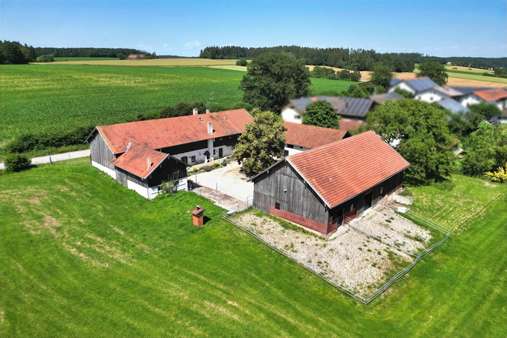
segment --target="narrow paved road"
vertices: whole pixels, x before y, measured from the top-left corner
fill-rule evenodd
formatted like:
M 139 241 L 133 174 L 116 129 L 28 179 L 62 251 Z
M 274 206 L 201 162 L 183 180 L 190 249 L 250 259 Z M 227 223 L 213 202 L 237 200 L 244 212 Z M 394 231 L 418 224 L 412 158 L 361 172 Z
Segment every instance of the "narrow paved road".
M 46 164 L 74 159 L 86 157 L 90 157 L 90 149 L 75 151 L 66 153 L 56 154 L 32 158 L 31 163 L 34 165 Z M 0 163 L 0 170 L 6 169 L 4 163 Z

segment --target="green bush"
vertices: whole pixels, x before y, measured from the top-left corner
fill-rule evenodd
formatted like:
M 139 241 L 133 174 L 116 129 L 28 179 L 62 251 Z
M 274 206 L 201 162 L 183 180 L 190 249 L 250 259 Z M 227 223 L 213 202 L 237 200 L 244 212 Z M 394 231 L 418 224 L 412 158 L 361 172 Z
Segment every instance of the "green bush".
M 52 55 L 41 55 L 36 58 L 37 63 L 38 62 L 53 62 L 54 60 L 54 56 Z
M 31 161 L 26 156 L 18 154 L 12 154 L 6 157 L 5 164 L 6 170 L 10 172 L 18 172 L 27 169 L 31 166 Z
M 247 66 L 248 62 L 245 58 L 240 58 L 242 59 L 238 59 L 236 62 L 236 65 L 241 66 Z
M 62 134 L 59 133 L 55 134 L 26 134 L 20 136 L 8 144 L 6 147 L 7 152 L 12 153 L 22 153 L 35 150 L 42 150 L 53 147 L 61 147 L 71 145 L 84 144 L 88 135 L 93 131 L 94 127 L 82 127 Z

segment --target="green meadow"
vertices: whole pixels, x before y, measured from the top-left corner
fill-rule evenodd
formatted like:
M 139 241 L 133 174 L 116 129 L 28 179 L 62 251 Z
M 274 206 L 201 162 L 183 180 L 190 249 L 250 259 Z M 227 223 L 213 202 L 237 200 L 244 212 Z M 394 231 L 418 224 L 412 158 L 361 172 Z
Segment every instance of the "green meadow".
M 470 218 L 466 229 L 423 260 L 406 276 L 370 305 L 361 305 L 286 258 L 276 253 L 221 218 L 223 211 L 197 195 L 182 193 L 149 201 L 126 189 L 90 166 L 86 159 L 44 166 L 20 173 L 0 175 L 0 337 L 11 337 L 211 336 L 432 337 L 504 337 L 507 330 L 507 207 L 507 186 L 494 186 L 479 179 L 455 177 L 446 188 L 411 188 L 418 214 L 428 216 L 441 211 L 434 209 L 448 205 L 448 214 L 433 216 L 438 220 L 474 215 L 475 210 L 468 210 L 466 204 L 477 194 L 486 207 L 478 217 Z M 209 220 L 204 228 L 196 229 L 190 223 L 190 210 L 197 204 L 203 205 Z M 499 196 L 488 204 L 485 196 L 493 191 Z M 458 205 L 463 211 L 458 214 L 450 205 Z M 429 196 L 438 201 L 428 203 Z
M 0 131 L 0 148 L 10 140 L 24 133 L 55 133 L 67 131 L 78 127 L 119 122 L 134 119 L 139 115 L 158 112 L 164 107 L 181 102 L 203 101 L 212 109 L 236 108 L 242 106 L 242 92 L 239 87 L 243 72 L 231 70 L 202 67 L 116 66 L 92 65 L 33 64 L 29 65 L 0 65 L 0 112 L 2 120 Z M 311 88 L 313 94 L 336 94 L 347 88 L 352 82 L 314 79 Z

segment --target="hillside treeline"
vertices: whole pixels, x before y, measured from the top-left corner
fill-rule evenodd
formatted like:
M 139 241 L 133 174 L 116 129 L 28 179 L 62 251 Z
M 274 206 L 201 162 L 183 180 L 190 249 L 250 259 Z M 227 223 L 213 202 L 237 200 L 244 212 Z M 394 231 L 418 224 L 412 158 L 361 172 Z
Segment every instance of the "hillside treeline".
M 56 57 L 120 57 L 124 55 L 135 54 L 143 54 L 147 53 L 136 49 L 122 48 L 66 48 L 44 47 L 36 47 L 35 52 L 37 56 L 44 55 L 52 55 Z
M 201 51 L 200 57 L 216 59 L 239 58 L 254 58 L 258 55 L 268 51 L 273 52 L 289 52 L 299 58 L 303 59 L 306 64 L 321 65 L 351 69 L 352 70 L 371 70 L 374 64 L 379 63 L 384 63 L 390 65 L 393 71 L 413 71 L 415 63 L 420 59 L 421 55 L 416 53 L 378 53 L 373 50 L 340 48 L 316 48 L 293 46 L 288 46 L 266 47 L 254 48 L 234 46 L 225 46 L 223 47 L 207 47 Z
M 507 67 L 507 58 L 460 57 L 441 57 L 427 56 L 417 53 L 379 53 L 373 50 L 340 48 L 317 48 L 293 46 L 259 47 L 260 48 L 233 46 L 225 46 L 221 47 L 214 46 L 205 48 L 200 52 L 200 57 L 216 59 L 243 58 L 254 58 L 258 55 L 265 52 L 289 52 L 299 58 L 302 58 L 306 64 L 321 65 L 344 68 L 352 70 L 372 70 L 374 64 L 381 63 L 388 65 L 392 71 L 400 72 L 405 71 L 413 71 L 415 64 L 429 60 L 436 60 L 442 63 L 450 62 L 456 65 L 473 67 L 486 69 L 491 68 Z

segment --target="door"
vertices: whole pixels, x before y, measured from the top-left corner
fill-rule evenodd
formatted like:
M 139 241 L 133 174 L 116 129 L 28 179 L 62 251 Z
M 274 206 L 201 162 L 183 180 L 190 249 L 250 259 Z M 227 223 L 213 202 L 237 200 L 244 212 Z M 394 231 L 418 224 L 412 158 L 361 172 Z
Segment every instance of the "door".
M 219 148 L 218 151 L 219 153 L 218 154 L 219 158 L 222 158 L 223 156 L 223 148 Z

